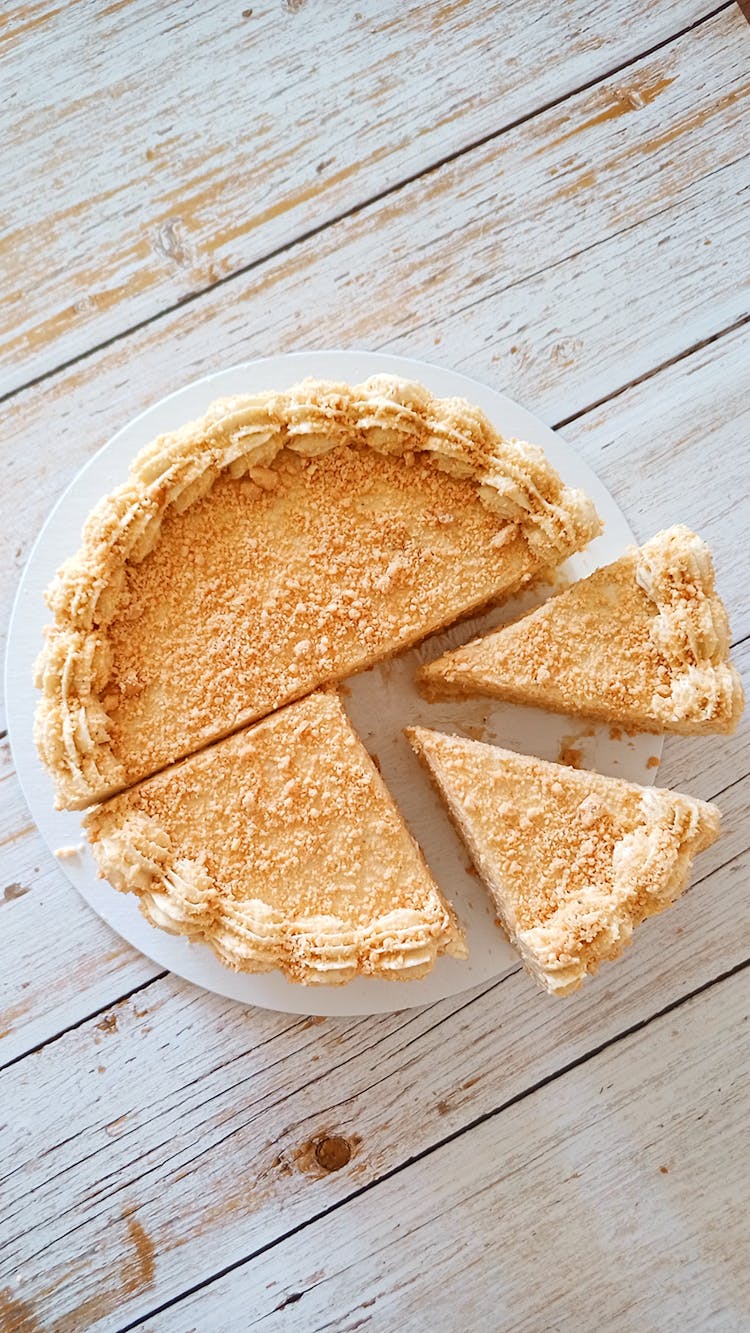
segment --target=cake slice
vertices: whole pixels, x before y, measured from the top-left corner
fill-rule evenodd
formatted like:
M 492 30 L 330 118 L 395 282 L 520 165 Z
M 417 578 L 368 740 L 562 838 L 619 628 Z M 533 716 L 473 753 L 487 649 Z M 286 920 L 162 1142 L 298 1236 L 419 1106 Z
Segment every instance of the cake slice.
M 443 898 L 374 765 L 354 731 L 336 694 L 318 692 L 188 759 L 91 811 L 83 822 L 101 874 L 118 890 L 135 893 L 145 918 L 155 926 L 208 943 L 224 964 L 240 972 L 282 971 L 290 980 L 310 984 L 341 984 L 360 974 L 407 981 L 427 974 L 440 953 L 466 957 L 464 937 L 450 905 Z
M 567 488 L 535 446 L 503 440 L 478 409 L 458 399 L 436 399 L 418 384 L 377 376 L 359 387 L 308 380 L 286 391 L 217 401 L 203 418 L 155 441 L 133 462 L 128 480 L 95 508 L 86 523 L 81 549 L 64 566 L 47 596 L 54 618 L 37 666 L 36 683 L 42 692 L 34 731 L 43 761 L 55 780 L 58 806 L 83 809 L 318 687 L 369 667 L 483 605 L 516 590 L 588 543 L 601 527 L 593 507 L 582 493 Z
M 669 906 L 686 887 L 694 856 L 718 837 L 719 811 L 710 804 L 665 790 L 642 787 L 589 772 L 578 771 L 484 744 L 415 727 L 406 734 L 431 776 L 496 905 L 500 921 L 529 971 L 548 992 L 562 995 L 573 991 L 605 961 L 616 958 L 630 941 L 634 927 Z
M 573 715 L 607 721 L 631 730 L 688 734 L 734 731 L 743 709 L 743 692 L 740 676 L 728 660 L 729 630 L 725 608 L 715 592 L 712 558 L 706 545 L 686 527 L 678 526 L 662 532 L 640 548 L 631 548 L 623 557 L 582 580 L 522 618 L 428 664 L 419 673 L 420 688 L 430 697 L 477 693 Z

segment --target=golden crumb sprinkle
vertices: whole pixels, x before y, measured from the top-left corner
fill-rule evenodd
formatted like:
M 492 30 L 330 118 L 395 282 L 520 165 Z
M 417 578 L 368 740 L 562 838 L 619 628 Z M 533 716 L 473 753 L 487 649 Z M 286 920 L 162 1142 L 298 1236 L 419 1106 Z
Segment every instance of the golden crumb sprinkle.
M 583 764 L 583 749 L 573 743 L 576 737 L 563 737 L 559 747 L 557 762 L 575 769 L 580 769 Z
M 318 460 L 315 469 L 279 473 L 277 485 L 252 494 L 226 476 L 186 512 L 166 517 L 158 545 L 140 564 L 130 567 L 118 614 L 109 629 L 111 662 L 109 719 L 112 745 L 130 780 L 171 760 L 209 736 L 232 728 L 238 718 L 261 716 L 326 679 L 346 675 L 451 620 L 463 607 L 486 603 L 502 577 L 488 541 L 502 521 L 475 501 L 473 485 L 442 473 L 420 458 L 406 475 L 400 460 L 342 447 Z M 524 563 L 523 549 L 505 571 L 515 583 Z M 449 529 L 434 516 L 450 505 L 457 520 Z

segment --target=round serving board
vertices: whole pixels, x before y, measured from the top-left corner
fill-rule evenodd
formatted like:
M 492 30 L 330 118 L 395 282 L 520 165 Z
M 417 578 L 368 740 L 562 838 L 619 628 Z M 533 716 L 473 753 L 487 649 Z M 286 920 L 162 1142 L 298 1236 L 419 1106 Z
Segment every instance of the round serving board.
M 408 723 L 436 727 L 554 760 L 577 751 L 582 766 L 649 785 L 655 774 L 647 760 L 661 753 L 661 739 L 647 736 L 614 740 L 607 728 L 483 699 L 437 704 L 425 704 L 413 686 L 415 666 L 540 602 L 546 593 L 540 589 L 433 637 L 415 649 L 347 681 L 342 689 L 345 704 L 369 751 L 375 755 L 386 780 L 443 891 L 452 900 L 467 931 L 470 953 L 467 963 L 441 957 L 429 977 L 411 984 L 365 979 L 332 988 L 295 986 L 276 974 L 244 975 L 225 969 L 208 948 L 154 929 L 141 917 L 135 897 L 120 894 L 98 878 L 93 858 L 84 842 L 78 813 L 55 811 L 51 782 L 40 762 L 31 736 L 36 697 L 31 671 L 49 615 L 42 594 L 59 566 L 76 548 L 83 523 L 94 503 L 124 480 L 132 457 L 156 436 L 203 414 L 213 398 L 287 387 L 306 376 L 356 383 L 380 372 L 418 380 L 438 396 L 463 396 L 480 406 L 501 433 L 539 444 L 567 484 L 584 489 L 593 499 L 605 525 L 604 534 L 562 568 L 571 581 L 616 558 L 634 537 L 621 511 L 594 473 L 557 434 L 512 400 L 469 378 L 417 360 L 364 352 L 332 351 L 283 355 L 231 367 L 192 383 L 154 405 L 118 432 L 79 473 L 57 503 L 32 550 L 17 593 L 10 626 L 6 672 L 8 726 L 17 773 L 34 820 L 51 850 L 74 846 L 81 848 L 59 865 L 87 902 L 115 931 L 160 966 L 221 995 L 268 1008 L 312 1015 L 354 1015 L 383 1012 L 428 1004 L 508 973 L 518 965 L 516 956 L 494 921 L 494 910 L 402 732 Z

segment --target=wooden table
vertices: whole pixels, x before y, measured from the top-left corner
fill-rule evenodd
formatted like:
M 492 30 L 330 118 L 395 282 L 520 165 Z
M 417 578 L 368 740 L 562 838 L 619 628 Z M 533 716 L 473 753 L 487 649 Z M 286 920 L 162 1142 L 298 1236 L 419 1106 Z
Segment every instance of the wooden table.
M 7 6 L 1 22 L 4 464 L 1 582 L 5 611 L 35 533 L 68 480 L 120 424 L 184 382 L 235 361 L 291 349 L 336 346 L 400 351 L 464 370 L 520 399 L 564 432 L 608 485 L 642 539 L 680 519 L 712 544 L 740 668 L 750 660 L 750 579 L 748 571 L 750 178 L 748 148 L 750 31 L 737 5 L 706 0 L 403 4 L 399 0 L 200 2 L 29 0 Z M 420 1011 L 343 1022 L 246 1010 L 167 975 L 117 939 L 77 897 L 32 826 L 2 742 L 0 1327 L 4 1330 L 354 1330 L 747 1329 L 750 1325 L 748 1199 L 750 728 L 730 739 L 668 740 L 659 780 L 720 803 L 726 828 L 676 909 L 646 925 L 626 959 L 567 1002 L 543 997 L 521 973 Z

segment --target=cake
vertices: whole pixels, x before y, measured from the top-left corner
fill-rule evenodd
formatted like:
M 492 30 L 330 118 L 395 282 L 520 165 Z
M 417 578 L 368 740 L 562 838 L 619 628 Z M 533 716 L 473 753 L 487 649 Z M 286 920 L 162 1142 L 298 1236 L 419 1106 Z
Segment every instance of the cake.
M 380 376 L 358 386 L 308 381 L 289 390 L 220 400 L 200 419 L 158 439 L 134 460 L 127 482 L 96 505 L 85 526 L 81 548 L 61 569 L 47 596 L 54 617 L 35 671 L 41 694 L 34 731 L 42 760 L 54 779 L 58 808 L 86 808 L 316 688 L 368 667 L 483 606 L 518 590 L 585 545 L 601 528 L 587 497 L 565 487 L 538 448 L 502 439 L 479 410 L 460 399 L 435 399 L 420 385 Z
M 715 806 L 667 790 L 647 788 L 589 772 L 574 770 L 482 743 L 415 727 L 406 734 L 444 801 L 497 908 L 499 920 L 532 976 L 546 991 L 563 996 L 577 989 L 603 962 L 618 957 L 641 921 L 667 908 L 685 889 L 695 856 L 718 837 L 719 813 Z
M 431 698 L 482 693 L 512 702 L 609 722 L 630 730 L 690 734 L 734 731 L 743 709 L 743 692 L 740 676 L 728 660 L 730 638 L 726 611 L 715 591 L 712 558 L 706 545 L 686 527 L 676 526 L 660 533 L 642 547 L 630 549 L 618 560 L 568 588 L 527 615 L 429 663 L 419 673 L 420 688 Z
M 135 893 L 146 920 L 157 927 L 207 943 L 227 966 L 244 973 L 279 969 L 289 980 L 310 984 L 341 984 L 360 974 L 407 981 L 426 975 L 442 952 L 465 958 L 464 938 L 451 907 L 440 893 L 367 752 L 353 730 L 337 695 L 321 690 L 148 779 L 90 811 L 83 821 L 100 872 L 119 891 Z

